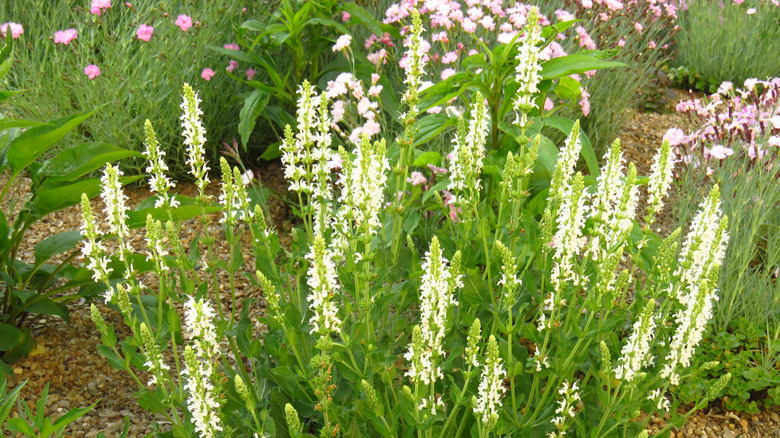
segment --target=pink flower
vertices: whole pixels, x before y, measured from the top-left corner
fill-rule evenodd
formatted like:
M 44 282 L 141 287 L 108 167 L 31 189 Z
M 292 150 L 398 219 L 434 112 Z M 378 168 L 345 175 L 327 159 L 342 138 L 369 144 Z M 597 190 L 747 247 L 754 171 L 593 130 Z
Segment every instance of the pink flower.
M 550 98 L 546 98 L 545 100 L 544 107 L 543 107 L 545 111 L 550 111 L 554 108 L 554 104 L 552 100 Z
M 227 44 L 223 45 L 223 48 L 226 49 L 239 51 L 240 49 L 240 48 L 237 44 L 233 43 L 229 43 L 231 44 Z
M 78 35 L 76 30 L 71 28 L 64 31 L 59 31 L 55 32 L 54 37 L 54 44 L 60 43 L 61 44 L 68 45 L 72 40 L 76 39 Z
M 593 4 L 592 0 L 581 0 L 581 3 L 584 8 L 592 8 Z
M 590 107 L 589 100 L 590 95 L 583 87 L 581 90 L 582 97 L 580 101 L 579 100 L 579 105 L 580 105 L 584 116 L 588 116 L 590 111 Z
M 458 55 L 456 52 L 452 51 L 447 53 L 442 57 L 441 63 L 445 64 L 449 64 L 453 63 L 458 60 Z
M 685 135 L 685 134 L 681 129 L 677 128 L 671 128 L 664 134 L 663 139 L 668 141 L 671 146 L 677 146 L 681 144 L 689 142 L 689 137 Z
M 749 8 L 748 10 L 747 8 L 746 14 L 749 15 L 755 14 L 757 11 L 757 9 L 755 8 Z
M 148 42 L 149 42 L 153 34 L 154 28 L 151 26 L 147 26 L 146 24 L 142 24 L 137 30 L 136 34 L 137 34 L 138 39 Z
M 658 46 L 657 45 L 654 41 L 651 40 L 648 44 L 648 45 L 650 49 L 654 49 Z
M 342 14 L 342 20 L 343 22 L 347 22 L 351 17 L 351 16 L 347 11 L 343 11 Z
M 192 22 L 191 17 L 190 17 L 186 15 L 178 15 L 177 20 L 176 19 L 175 24 L 180 27 L 182 31 L 186 31 L 190 28 L 192 27 Z
M 334 123 L 338 123 L 338 122 L 342 121 L 345 113 L 345 102 L 341 100 L 334 101 L 333 107 L 331 111 L 332 118 Z
M 11 22 L 7 22 L 0 25 L 0 31 L 4 39 L 6 36 L 6 32 L 10 26 L 12 37 L 13 39 L 17 39 L 20 35 L 24 33 L 23 25 L 17 23 Z
M 374 97 L 379 97 L 380 94 L 384 86 L 380 85 L 373 85 L 369 88 L 368 93 L 368 95 Z
M 431 114 L 439 114 L 444 109 L 440 106 L 434 106 L 426 111 L 426 113 Z
M 625 47 L 625 39 L 621 38 L 618 42 L 618 46 L 622 48 Z
M 127 2 L 125 3 L 126 7 L 131 8 L 132 8 L 132 4 L 129 2 Z
M 228 67 L 226 67 L 226 70 L 230 73 L 232 73 L 238 66 L 238 62 L 234 60 L 230 60 L 229 63 Z
M 204 80 L 209 81 L 210 81 L 215 74 L 215 72 L 210 68 L 204 68 L 201 74 L 201 76 Z
M 427 181 L 426 177 L 420 172 L 416 171 L 412 172 L 412 173 L 410 178 L 407 178 L 407 182 L 411 183 L 414 187 L 421 184 L 425 184 Z
M 709 150 L 709 154 L 714 158 L 721 160 L 735 153 L 732 149 L 725 147 L 721 145 L 715 145 Z
M 780 147 L 780 136 L 774 135 L 776 136 L 770 136 L 767 142 L 767 143 L 769 146 L 773 146 Z
M 246 70 L 246 72 L 247 80 L 249 81 L 253 80 L 254 77 L 256 73 L 253 69 L 250 68 Z
M 101 73 L 99 67 L 91 64 L 86 67 L 84 71 L 84 74 L 88 76 L 89 79 L 91 80 L 100 75 Z
M 448 69 L 443 70 L 441 74 L 441 79 L 444 80 L 445 80 L 452 76 L 456 73 L 454 69 L 450 68 L 446 68 Z
M 641 34 L 644 28 L 641 23 L 635 22 L 634 24 L 634 28 Z
M 372 63 L 377 66 L 386 63 L 386 59 L 387 53 L 385 49 L 381 49 L 380 51 L 367 55 L 367 59 Z M 408 58 L 407 61 L 408 63 Z
M 377 83 L 380 78 L 380 75 L 375 73 L 372 73 L 371 76 L 371 84 L 374 85 Z
M 743 0 L 734 0 L 734 4 L 737 4 L 738 5 L 743 3 L 745 1 Z
M 104 9 L 108 10 L 111 6 L 110 0 L 92 0 L 90 11 L 92 14 L 100 16 Z

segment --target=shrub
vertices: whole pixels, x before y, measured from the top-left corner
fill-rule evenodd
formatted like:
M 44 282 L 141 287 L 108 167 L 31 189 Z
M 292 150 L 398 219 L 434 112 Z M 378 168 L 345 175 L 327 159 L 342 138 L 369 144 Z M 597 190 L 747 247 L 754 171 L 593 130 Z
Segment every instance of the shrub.
M 168 415 L 175 436 L 253 434 L 305 436 L 310 433 L 373 436 L 451 433 L 529 435 L 639 433 L 649 420 L 635 421 L 642 413 L 671 411 L 670 428 L 684 421 L 666 390 L 699 370 L 688 367 L 717 293 L 715 286 L 727 239 L 717 187 L 706 197 L 677 256 L 679 232 L 663 242 L 634 223 L 638 190 L 635 166 L 625 166 L 618 141 L 610 149 L 595 182 L 573 172 L 581 146 L 576 122 L 543 191 L 529 194 L 529 176 L 545 164 L 538 158 L 540 139 L 526 143 L 498 169 L 499 187 L 487 191 L 484 162 L 489 118 L 485 99 L 477 92 L 468 106 L 468 121 L 461 120 L 445 170 L 433 166 L 428 176 L 411 174 L 398 196 L 390 169 L 406 177 L 397 157 L 389 157 L 385 140 L 341 141 L 332 129 L 333 107 L 327 94 L 304 82 L 299 89 L 298 128 L 288 128 L 281 150 L 290 189 L 298 198 L 296 213 L 301 219 L 289 248 L 282 248 L 260 205 L 252 207 L 238 170 L 221 161 L 220 221 L 230 252 L 224 261 L 209 249 L 217 237 L 206 226 L 201 244 L 186 251 L 173 222 L 162 222 L 172 201 L 166 183 L 155 186 L 158 212 L 147 217 L 148 264 L 159 278 L 160 290 L 150 291 L 135 279 L 138 267 L 126 261 L 133 252 L 125 242 L 124 196 L 114 166 L 106 166 L 103 194 L 111 214 L 105 224 L 95 222 L 89 202 L 84 198 L 85 254 L 106 291 L 106 299 L 119 308 L 134 335 L 120 341 L 93 306 L 93 318 L 104 339 L 102 352 L 113 366 L 135 374 L 134 368 L 149 371 L 149 387 L 138 381 L 143 404 Z M 249 275 L 262 289 L 267 303 L 266 332 L 259 340 L 245 304 L 236 300 L 234 281 L 246 264 L 239 244 L 242 231 L 250 234 L 255 259 Z M 200 193 L 194 203 L 204 209 L 212 204 L 204 192 L 203 132 L 195 91 L 185 85 L 183 130 Z M 666 143 L 656 158 L 648 223 L 659 209 L 671 176 L 671 153 Z M 411 39 L 404 108 L 413 115 L 422 59 Z M 112 285 L 107 260 L 123 263 L 126 282 Z M 100 242 L 106 227 L 119 240 L 115 254 Z M 717 395 L 728 379 L 727 375 L 713 385 L 695 410 Z M 230 296 L 219 292 L 217 270 L 227 274 Z M 617 268 L 624 254 L 633 257 L 633 269 Z M 157 146 L 150 129 L 146 155 L 152 157 Z M 174 307 L 184 304 L 184 325 Z M 650 281 L 635 282 L 640 268 Z M 157 182 L 166 180 L 159 171 L 152 171 Z M 637 286 L 630 300 L 628 286 Z M 197 275 L 205 265 L 209 275 Z
M 168 154 L 168 163 L 174 177 L 187 176 L 181 140 L 168 134 L 175 131 L 175 122 L 169 115 L 178 111 L 177 87 L 182 80 L 201 83 L 206 107 L 211 115 L 207 121 L 214 146 L 235 136 L 239 110 L 228 97 L 239 90 L 224 73 L 229 61 L 209 48 L 235 43 L 233 31 L 246 12 L 251 13 L 262 6 L 249 2 L 233 0 L 227 2 L 175 1 L 155 2 L 147 0 L 114 3 L 110 8 L 98 8 L 91 14 L 89 0 L 5 2 L 0 7 L 0 15 L 13 17 L 25 26 L 24 43 L 16 53 L 17 61 L 23 68 L 15 68 L 8 79 L 12 86 L 29 90 L 26 100 L 13 103 L 13 112 L 40 119 L 53 119 L 102 104 L 107 104 L 67 140 L 68 145 L 97 139 L 138 152 L 143 138 L 143 121 L 148 118 L 164 129 L 159 140 Z M 122 163 L 130 175 L 144 173 L 141 160 L 128 160 Z M 248 66 L 241 65 L 234 72 L 241 75 Z M 217 147 L 208 152 L 211 157 L 217 157 Z M 210 78 L 207 68 L 217 72 Z M 93 6 L 102 2 L 92 1 Z

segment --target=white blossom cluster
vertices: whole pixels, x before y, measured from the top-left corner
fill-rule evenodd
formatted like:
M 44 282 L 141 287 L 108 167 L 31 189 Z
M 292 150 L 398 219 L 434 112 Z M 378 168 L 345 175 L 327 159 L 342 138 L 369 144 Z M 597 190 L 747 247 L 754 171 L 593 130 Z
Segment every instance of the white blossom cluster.
M 249 221 L 254 213 L 250 208 L 247 193 L 238 168 L 231 168 L 224 157 L 220 157 L 220 164 L 222 171 L 222 175 L 221 192 L 219 196 L 219 202 L 222 207 L 222 216 L 218 222 L 227 224 L 230 227 L 234 226 L 239 220 Z
M 670 411 L 671 403 L 669 399 L 663 393 L 661 388 L 659 388 L 648 392 L 647 399 L 656 403 L 656 409 L 668 412 Z
M 575 406 L 575 402 L 581 401 L 577 381 L 570 385 L 567 379 L 563 381 L 557 393 L 562 396 L 558 401 L 558 406 L 555 411 L 556 416 L 553 417 L 551 421 L 556 426 L 557 430 L 547 434 L 547 438 L 560 438 L 566 435 L 565 431 L 570 425 L 570 419 L 576 415 Z
M 541 50 L 540 43 L 542 42 L 541 33 L 542 29 L 539 23 L 539 10 L 535 5 L 529 9 L 528 20 L 524 29 L 524 34 L 520 39 L 520 48 L 517 57 L 518 63 L 516 67 L 516 80 L 520 86 L 514 106 L 517 115 L 515 123 L 524 128 L 528 124 L 527 114 L 535 108 L 534 94 L 538 92 L 538 85 L 541 80 L 540 73 L 542 69 L 539 62 Z
M 150 250 L 146 252 L 147 257 L 155 263 L 156 269 L 159 272 L 165 271 L 170 269 L 164 261 L 164 257 L 168 255 L 168 247 L 165 240 L 165 234 L 160 221 L 157 221 L 149 214 L 146 221 L 146 235 L 145 237 L 146 247 Z
M 315 92 L 315 87 L 305 80 L 298 88 L 298 92 L 296 128 L 296 132 L 293 136 L 291 128 L 287 126 L 285 138 L 280 148 L 282 152 L 281 160 L 284 166 L 284 175 L 289 184 L 289 189 L 294 192 L 311 193 L 312 188 L 310 182 L 312 178 L 311 167 L 313 160 L 311 156 L 311 150 L 314 140 L 317 116 L 316 109 L 319 104 L 319 97 Z
M 555 286 L 555 290 L 560 293 L 563 289 L 563 281 L 569 281 L 578 286 L 583 280 L 579 274 L 574 272 L 573 268 L 586 243 L 586 239 L 583 235 L 583 230 L 589 209 L 586 203 L 588 196 L 587 190 L 584 186 L 582 173 L 577 173 L 572 182 L 563 188 L 563 197 L 556 220 L 557 226 L 557 231 L 554 237 L 554 245 L 553 266 L 551 272 L 551 281 Z
M 701 340 L 708 321 L 711 317 L 714 301 L 718 299 L 717 292 L 717 283 L 718 271 L 723 259 L 728 241 L 727 218 L 722 216 L 720 208 L 720 194 L 719 189 L 716 185 L 702 203 L 699 211 L 692 222 L 690 231 L 683 244 L 680 267 L 674 275 L 679 276 L 679 287 L 675 297 L 683 307 L 675 312 L 675 320 L 677 327 L 670 343 L 670 350 L 660 374 L 663 378 L 668 378 L 673 385 L 679 384 L 679 374 L 678 369 L 688 367 L 696 347 Z
M 360 230 L 362 235 L 366 237 L 376 234 L 381 224 L 379 214 L 384 204 L 384 196 L 387 180 L 387 173 L 390 169 L 389 162 L 386 156 L 386 148 L 384 140 L 372 143 L 366 135 L 355 150 L 355 158 L 347 164 L 339 179 L 341 190 L 339 201 L 342 207 L 337 221 L 342 223 L 353 220 Z
M 154 130 L 148 118 L 145 122 L 145 149 L 143 154 L 150 163 L 145 170 L 150 174 L 149 181 L 149 186 L 151 191 L 159 196 L 155 203 L 155 208 L 159 208 L 165 206 L 175 208 L 179 206 L 179 201 L 173 196 L 168 195 L 169 190 L 175 187 L 175 182 L 168 178 L 165 173 L 169 169 L 163 158 L 166 154 L 164 150 L 160 149 Z
M 184 88 L 184 98 L 181 105 L 183 112 L 181 119 L 182 132 L 187 151 L 187 158 L 186 162 L 190 167 L 190 171 L 194 178 L 202 196 L 205 188 L 208 183 L 207 178 L 207 174 L 209 168 L 205 159 L 205 129 L 201 121 L 202 111 L 199 107 L 201 101 L 196 93 L 189 85 L 185 83 Z
M 654 157 L 649 181 L 648 190 L 649 196 L 647 214 L 645 221 L 648 225 L 654 224 L 656 214 L 661 212 L 664 206 L 662 201 L 668 192 L 672 182 L 674 165 L 674 154 L 672 154 L 670 144 L 668 140 L 664 139 L 661 147 Z
M 127 208 L 126 203 L 128 199 L 123 190 L 119 178 L 124 174 L 119 168 L 110 164 L 107 164 L 101 177 L 101 192 L 100 196 L 104 203 L 104 210 L 107 220 L 109 229 L 109 233 L 114 234 L 121 239 L 127 236 L 128 228 L 126 224 L 127 216 Z M 120 252 L 120 257 L 124 256 Z
M 459 129 L 453 140 L 454 149 L 449 156 L 449 164 L 450 182 L 447 188 L 453 195 L 453 201 L 457 208 L 473 210 L 479 201 L 478 195 L 481 186 L 480 175 L 482 170 L 487 134 L 490 127 L 490 116 L 483 97 L 480 93 L 476 93 L 471 109 L 469 124 L 464 136 L 464 129 Z M 463 220 L 472 220 L 471 215 L 464 215 Z
M 307 298 L 310 308 L 314 313 L 309 322 L 313 327 L 309 333 L 316 332 L 326 337 L 334 332 L 339 333 L 342 322 L 337 315 L 338 309 L 332 299 L 340 288 L 331 252 L 327 247 L 322 235 L 316 234 L 310 250 L 306 257 L 309 262 L 308 277 L 307 282 L 311 291 Z
M 186 380 L 185 387 L 187 393 L 187 407 L 192 416 L 196 432 L 203 438 L 211 438 L 216 437 L 218 432 L 223 431 L 218 414 L 220 407 L 216 400 L 214 386 L 207 371 L 207 366 L 192 347 L 191 345 L 187 345 L 184 350 L 185 366 L 182 370 Z
M 185 311 L 185 326 L 187 336 L 192 339 L 200 356 L 202 351 L 203 358 L 209 362 L 217 355 L 218 342 L 217 339 L 216 329 L 212 322 L 215 316 L 215 313 L 209 301 L 204 299 L 196 300 L 190 296 L 184 307 Z
M 488 341 L 487 349 L 487 353 L 484 359 L 482 376 L 478 388 L 478 394 L 477 403 L 472 409 L 479 419 L 486 425 L 488 430 L 492 430 L 495 426 L 499 417 L 498 411 L 501 406 L 501 397 L 506 389 L 503 385 L 503 379 L 507 374 L 502 365 L 495 337 L 491 334 Z
M 92 272 L 93 281 L 98 282 L 108 282 L 109 277 L 112 270 L 108 265 L 109 259 L 105 252 L 105 248 L 100 240 L 100 234 L 93 213 L 89 199 L 86 194 L 82 194 L 81 202 L 82 210 L 82 216 L 81 233 L 85 238 L 81 252 L 87 261 L 87 269 Z M 112 289 L 108 288 L 106 301 L 110 301 L 112 293 Z
M 548 193 L 548 202 L 546 210 L 549 210 L 548 216 L 554 219 L 556 210 L 564 198 L 564 189 L 571 184 L 571 180 L 580 152 L 582 145 L 580 137 L 580 128 L 579 121 L 576 121 L 573 126 L 564 148 L 560 151 L 555 170 L 551 179 L 550 187 Z
M 159 347 L 149 327 L 142 321 L 140 328 L 140 332 L 141 336 L 143 353 L 146 359 L 144 365 L 148 370 L 150 374 L 148 385 L 164 385 L 169 379 L 170 366 L 164 361 Z
M 410 107 L 407 115 L 402 115 L 402 119 L 409 117 L 414 118 L 418 113 L 417 103 L 418 95 L 422 85 L 421 78 L 425 73 L 425 46 L 431 47 L 422 37 L 423 27 L 419 12 L 415 9 L 412 10 L 412 24 L 409 37 L 404 40 L 404 45 L 407 49 L 404 56 L 405 60 L 404 65 L 405 75 L 404 84 L 408 87 L 402 98 L 402 103 L 406 103 Z
M 650 345 L 652 341 L 656 324 L 656 319 L 654 315 L 655 301 L 651 298 L 646 305 L 644 310 L 639 319 L 634 323 L 632 332 L 621 351 L 621 356 L 618 361 L 614 370 L 615 378 L 625 380 L 627 383 L 633 381 L 644 366 L 652 365 L 653 361 L 653 357 L 650 353 Z

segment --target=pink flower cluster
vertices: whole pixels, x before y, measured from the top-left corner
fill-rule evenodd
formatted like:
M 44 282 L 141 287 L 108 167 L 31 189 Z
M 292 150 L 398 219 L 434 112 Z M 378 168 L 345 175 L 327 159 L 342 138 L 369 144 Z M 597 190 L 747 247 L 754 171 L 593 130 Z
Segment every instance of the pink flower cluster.
M 381 128 L 377 120 L 377 116 L 379 109 L 379 96 L 384 86 L 378 84 L 380 76 L 372 73 L 372 83 L 368 90 L 365 90 L 363 83 L 350 73 L 342 73 L 334 80 L 328 82 L 326 93 L 327 98 L 332 99 L 333 103 L 331 109 L 332 127 L 341 137 L 345 138 L 357 145 L 361 138 L 365 135 L 371 138 L 378 134 Z
M 106 10 L 111 8 L 111 0 L 92 0 L 90 11 L 93 14 L 99 16 Z
M 10 29 L 13 39 L 18 39 L 24 32 L 23 26 L 20 24 L 12 22 L 7 22 L 0 25 L 0 32 L 3 38 L 6 38 L 6 33 L 10 27 Z
M 735 90 L 732 83 L 724 82 L 717 92 L 703 102 L 698 99 L 681 101 L 676 108 L 678 112 L 687 113 L 690 118 L 694 118 L 701 123 L 700 128 L 688 135 L 678 128 L 669 129 L 665 136 L 685 163 L 695 163 L 697 150 L 705 161 L 720 160 L 736 153 L 744 152 L 752 159 L 760 159 L 773 149 L 780 148 L 780 77 L 766 81 L 749 79 L 744 82 L 744 89 Z
M 71 28 L 64 31 L 59 31 L 55 32 L 54 37 L 54 43 L 58 44 L 68 45 L 70 42 L 78 37 L 76 29 Z

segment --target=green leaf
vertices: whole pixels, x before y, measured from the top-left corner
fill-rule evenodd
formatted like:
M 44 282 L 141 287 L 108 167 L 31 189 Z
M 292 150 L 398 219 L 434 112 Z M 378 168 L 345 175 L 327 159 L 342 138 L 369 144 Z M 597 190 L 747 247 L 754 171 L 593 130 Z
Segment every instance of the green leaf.
M 7 153 L 7 159 L 14 173 L 17 174 L 28 166 L 66 134 L 95 112 L 98 108 L 52 121 L 50 124 L 29 129 L 11 142 Z
M 416 138 L 414 142 L 414 146 L 418 146 L 434 138 L 448 127 L 451 126 L 455 126 L 456 122 L 445 115 L 439 114 L 429 115 L 420 119 L 416 123 L 417 127 L 419 130 Z
M 30 437 L 35 437 L 36 435 L 34 431 L 30 425 L 20 418 L 10 418 L 8 420 L 6 430 L 23 434 Z
M 32 302 L 29 306 L 25 305 L 23 310 L 28 313 L 42 314 L 59 316 L 68 323 L 70 322 L 69 311 L 66 305 L 62 303 L 58 303 L 49 298 L 37 297 L 30 301 Z
M 424 152 L 414 159 L 412 166 L 425 167 L 429 164 L 436 166 L 438 166 L 441 161 L 441 154 L 438 152 L 431 151 Z
M 401 37 L 399 30 L 394 26 L 388 25 L 378 20 L 360 6 L 352 2 L 341 5 L 343 10 L 348 12 L 351 16 L 350 20 L 348 24 L 352 24 L 353 20 L 357 23 L 365 25 L 372 33 L 380 36 L 387 32 L 399 40 Z
M 8 363 L 12 363 L 26 356 L 31 351 L 35 344 L 34 340 L 27 329 L 25 328 L 19 330 L 19 337 L 15 345 L 2 356 L 2 360 Z
M 626 67 L 626 64 L 620 62 L 606 61 L 596 58 L 579 54 L 572 54 L 565 56 L 551 59 L 542 63 L 542 70 L 540 74 L 542 79 L 550 79 L 582 73 L 592 70 L 617 67 Z
M 149 208 L 137 211 L 127 211 L 127 224 L 129 228 L 133 229 L 145 226 L 147 215 L 151 215 L 154 219 L 164 222 L 168 220 L 168 214 L 166 208 Z M 195 217 L 200 216 L 203 211 L 201 207 L 196 205 L 182 205 L 176 208 L 170 210 L 174 221 L 180 221 L 189 219 Z M 221 211 L 221 207 L 215 206 L 206 206 L 205 209 L 206 214 L 214 213 Z
M 27 120 L 6 118 L 7 119 L 0 119 L 0 131 L 12 128 L 28 128 L 40 126 L 49 125 L 49 124 L 43 122 L 31 121 Z M 3 93 L 11 93 L 9 92 L 0 92 L 0 101 L 3 101 Z
M 56 420 L 53 424 L 54 428 L 58 430 L 62 429 L 69 424 L 73 422 L 84 415 L 91 410 L 96 406 L 97 402 L 90 406 L 81 408 L 75 408 L 71 409 L 63 415 Z
M 404 220 L 403 224 L 403 228 L 408 235 L 412 235 L 413 232 L 417 227 L 421 218 L 421 213 L 417 210 L 413 210 L 408 214 Z
M 125 370 L 127 367 L 123 359 L 116 355 L 110 348 L 104 345 L 100 344 L 97 345 L 97 349 L 100 354 L 106 358 L 110 366 L 116 369 L 121 370 Z
M 86 193 L 89 198 L 96 196 L 100 191 L 100 179 L 97 178 L 79 180 L 74 182 L 45 182 L 35 194 L 27 206 L 33 213 L 39 217 L 43 217 L 48 214 L 80 203 L 82 193 Z M 126 184 L 136 181 L 144 177 L 142 174 L 137 176 L 121 177 L 121 183 Z
M 4 212 L 0 211 L 0 252 L 6 250 L 10 245 L 10 232 L 11 230 Z
M 258 117 L 260 116 L 270 100 L 270 94 L 264 90 L 255 89 L 244 101 L 244 105 L 241 110 L 239 115 L 240 121 L 238 127 L 238 131 L 241 137 L 241 140 L 245 150 L 247 146 L 250 136 L 254 129 Z
M 587 135 L 584 131 L 580 131 L 580 138 L 582 143 L 581 154 L 585 161 L 591 176 L 597 177 L 599 175 L 598 160 L 592 145 Z M 546 117 L 542 118 L 544 125 L 557 129 L 568 136 L 575 122 L 570 119 L 564 117 L 556 116 L 554 117 Z
M 82 237 L 80 231 L 72 231 L 62 232 L 47 237 L 36 245 L 34 251 L 36 263 L 40 263 L 45 261 L 55 255 L 63 253 L 75 247 Z
M 21 331 L 13 325 L 7 324 L 0 324 L 0 352 L 3 352 L 11 350 L 15 346 L 21 335 Z
M 107 143 L 99 142 L 91 142 L 78 145 L 63 151 L 45 162 L 37 172 L 41 176 L 47 177 L 54 181 L 72 181 L 102 167 L 107 163 L 114 162 L 127 157 L 139 157 L 143 155 L 139 152 L 127 150 Z

